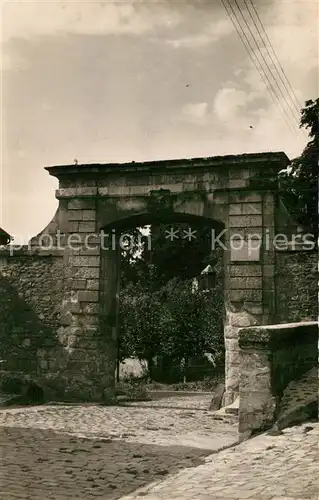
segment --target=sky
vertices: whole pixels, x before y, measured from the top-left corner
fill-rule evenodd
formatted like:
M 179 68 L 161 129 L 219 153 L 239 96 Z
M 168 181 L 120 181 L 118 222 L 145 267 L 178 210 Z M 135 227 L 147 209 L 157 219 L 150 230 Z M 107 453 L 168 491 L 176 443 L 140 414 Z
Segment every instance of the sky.
M 15 237 L 16 242 L 25 241 L 42 230 L 52 218 L 58 207 L 54 194 L 58 182 L 44 170 L 44 166 L 73 163 L 76 157 L 79 163 L 99 163 L 186 158 L 268 151 L 283 151 L 291 158 L 298 156 L 305 145 L 307 136 L 298 129 L 298 112 L 291 116 L 287 107 L 287 92 L 278 93 L 280 102 L 274 103 L 251 59 L 258 49 L 253 44 L 247 53 L 220 0 L 166 1 L 101 2 L 87 1 L 1 1 L 1 159 L 0 226 Z M 254 0 L 254 4 L 297 99 L 303 105 L 306 100 L 318 98 L 318 2 L 302 0 Z M 288 127 L 282 110 L 285 105 L 290 121 Z

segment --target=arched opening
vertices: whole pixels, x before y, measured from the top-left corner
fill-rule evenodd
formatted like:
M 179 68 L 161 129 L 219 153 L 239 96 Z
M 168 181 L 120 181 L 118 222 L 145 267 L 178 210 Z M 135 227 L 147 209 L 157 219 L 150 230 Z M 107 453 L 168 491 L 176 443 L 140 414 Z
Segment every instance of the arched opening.
M 28 386 L 25 395 L 26 403 L 29 404 L 42 404 L 44 401 L 44 392 L 42 388 L 32 381 Z
M 101 249 L 101 308 L 104 321 L 102 329 L 107 337 L 112 339 L 112 350 L 117 362 L 114 366 L 118 381 L 124 377 L 144 377 L 150 382 L 172 385 L 189 383 L 212 390 L 224 373 L 224 344 L 223 329 L 224 289 L 224 253 L 222 247 L 212 248 L 212 231 L 222 234 L 223 224 L 210 218 L 182 213 L 169 213 L 164 211 L 155 213 L 143 213 L 121 219 L 102 228 L 107 242 Z M 128 358 L 130 367 L 126 371 Z

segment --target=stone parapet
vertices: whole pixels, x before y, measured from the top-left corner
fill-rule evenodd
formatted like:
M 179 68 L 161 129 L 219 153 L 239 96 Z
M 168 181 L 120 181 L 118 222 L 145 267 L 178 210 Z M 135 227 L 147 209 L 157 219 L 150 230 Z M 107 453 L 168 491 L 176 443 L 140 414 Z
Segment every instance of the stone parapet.
M 276 422 L 281 401 L 286 387 L 293 381 L 299 380 L 310 370 L 318 366 L 318 322 L 303 322 L 296 323 L 262 326 L 256 326 L 239 329 L 240 367 L 240 378 L 239 391 L 240 397 L 239 420 L 239 432 L 241 440 L 248 438 L 254 433 L 268 429 Z

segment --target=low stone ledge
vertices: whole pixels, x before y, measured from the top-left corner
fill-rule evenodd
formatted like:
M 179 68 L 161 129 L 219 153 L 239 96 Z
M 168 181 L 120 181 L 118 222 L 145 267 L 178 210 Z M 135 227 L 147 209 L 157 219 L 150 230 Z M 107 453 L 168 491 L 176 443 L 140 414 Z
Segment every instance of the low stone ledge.
M 246 348 L 260 346 L 260 348 L 271 348 L 296 341 L 300 342 L 300 336 L 302 333 L 302 343 L 309 341 L 311 342 L 318 341 L 318 322 L 312 321 L 314 322 L 304 322 L 283 324 L 259 326 L 248 327 L 246 328 L 241 328 L 239 332 L 239 348 Z
M 318 366 L 318 322 L 302 322 L 297 323 L 248 327 L 239 329 L 240 362 L 240 397 L 239 420 L 239 432 L 241 440 L 250 437 L 253 433 L 269 429 L 277 420 L 282 398 L 286 387 L 293 381 L 299 380 L 311 369 Z

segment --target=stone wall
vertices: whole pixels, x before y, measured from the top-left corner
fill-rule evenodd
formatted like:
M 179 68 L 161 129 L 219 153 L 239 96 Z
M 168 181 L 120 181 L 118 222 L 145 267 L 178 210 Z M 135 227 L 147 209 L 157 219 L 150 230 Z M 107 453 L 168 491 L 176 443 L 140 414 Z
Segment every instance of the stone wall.
M 57 335 L 61 317 L 61 306 L 64 292 L 63 259 L 50 255 L 41 256 L 26 249 L 20 249 L 11 253 L 2 250 L 0 258 L 0 308 L 1 312 L 0 335 L 1 378 L 10 373 L 11 377 L 26 381 L 30 380 L 42 386 L 44 379 L 56 378 L 57 373 L 56 366 L 60 355 Z
M 296 251 L 294 252 L 277 252 L 276 261 L 276 298 L 277 320 L 279 323 L 284 322 L 293 322 L 315 320 L 318 318 L 318 252 L 302 252 Z
M 288 160 L 284 153 L 262 153 L 245 155 L 142 163 L 71 165 L 47 167 L 48 172 L 59 179 L 59 189 L 55 192 L 60 205 L 49 226 L 31 240 L 33 260 L 18 263 L 17 254 L 5 263 L 6 296 L 15 295 L 25 303 L 30 315 L 28 321 L 13 323 L 2 336 L 15 339 L 19 328 L 18 343 L 31 341 L 36 358 L 29 370 L 47 385 L 50 380 L 63 389 L 64 397 L 90 401 L 112 400 L 114 395 L 117 333 L 115 308 L 116 304 L 118 265 L 118 254 L 113 247 L 113 230 L 119 233 L 127 228 L 159 221 L 206 222 L 218 233 L 226 229 L 224 258 L 226 316 L 225 329 L 226 359 L 226 381 L 225 404 L 233 403 L 239 393 L 239 360 L 238 331 L 241 326 L 273 323 L 275 311 L 275 251 L 262 246 L 249 254 L 249 235 L 263 237 L 267 229 L 272 236 L 275 231 L 277 172 L 286 166 Z M 244 246 L 239 252 L 229 247 L 230 239 L 236 235 L 244 239 Z M 53 254 L 44 256 L 39 249 L 47 236 L 51 238 Z M 102 231 L 107 232 L 106 246 L 102 248 Z M 12 305 L 8 317 L 17 316 Z M 33 327 L 36 341 L 28 335 Z
M 293 382 L 300 380 L 313 369 L 318 367 L 318 323 L 312 322 L 285 324 L 244 328 L 239 331 L 239 344 L 241 351 L 240 391 L 239 424 L 240 439 L 246 439 L 256 432 L 265 430 L 271 427 L 279 419 L 279 412 L 286 388 Z

